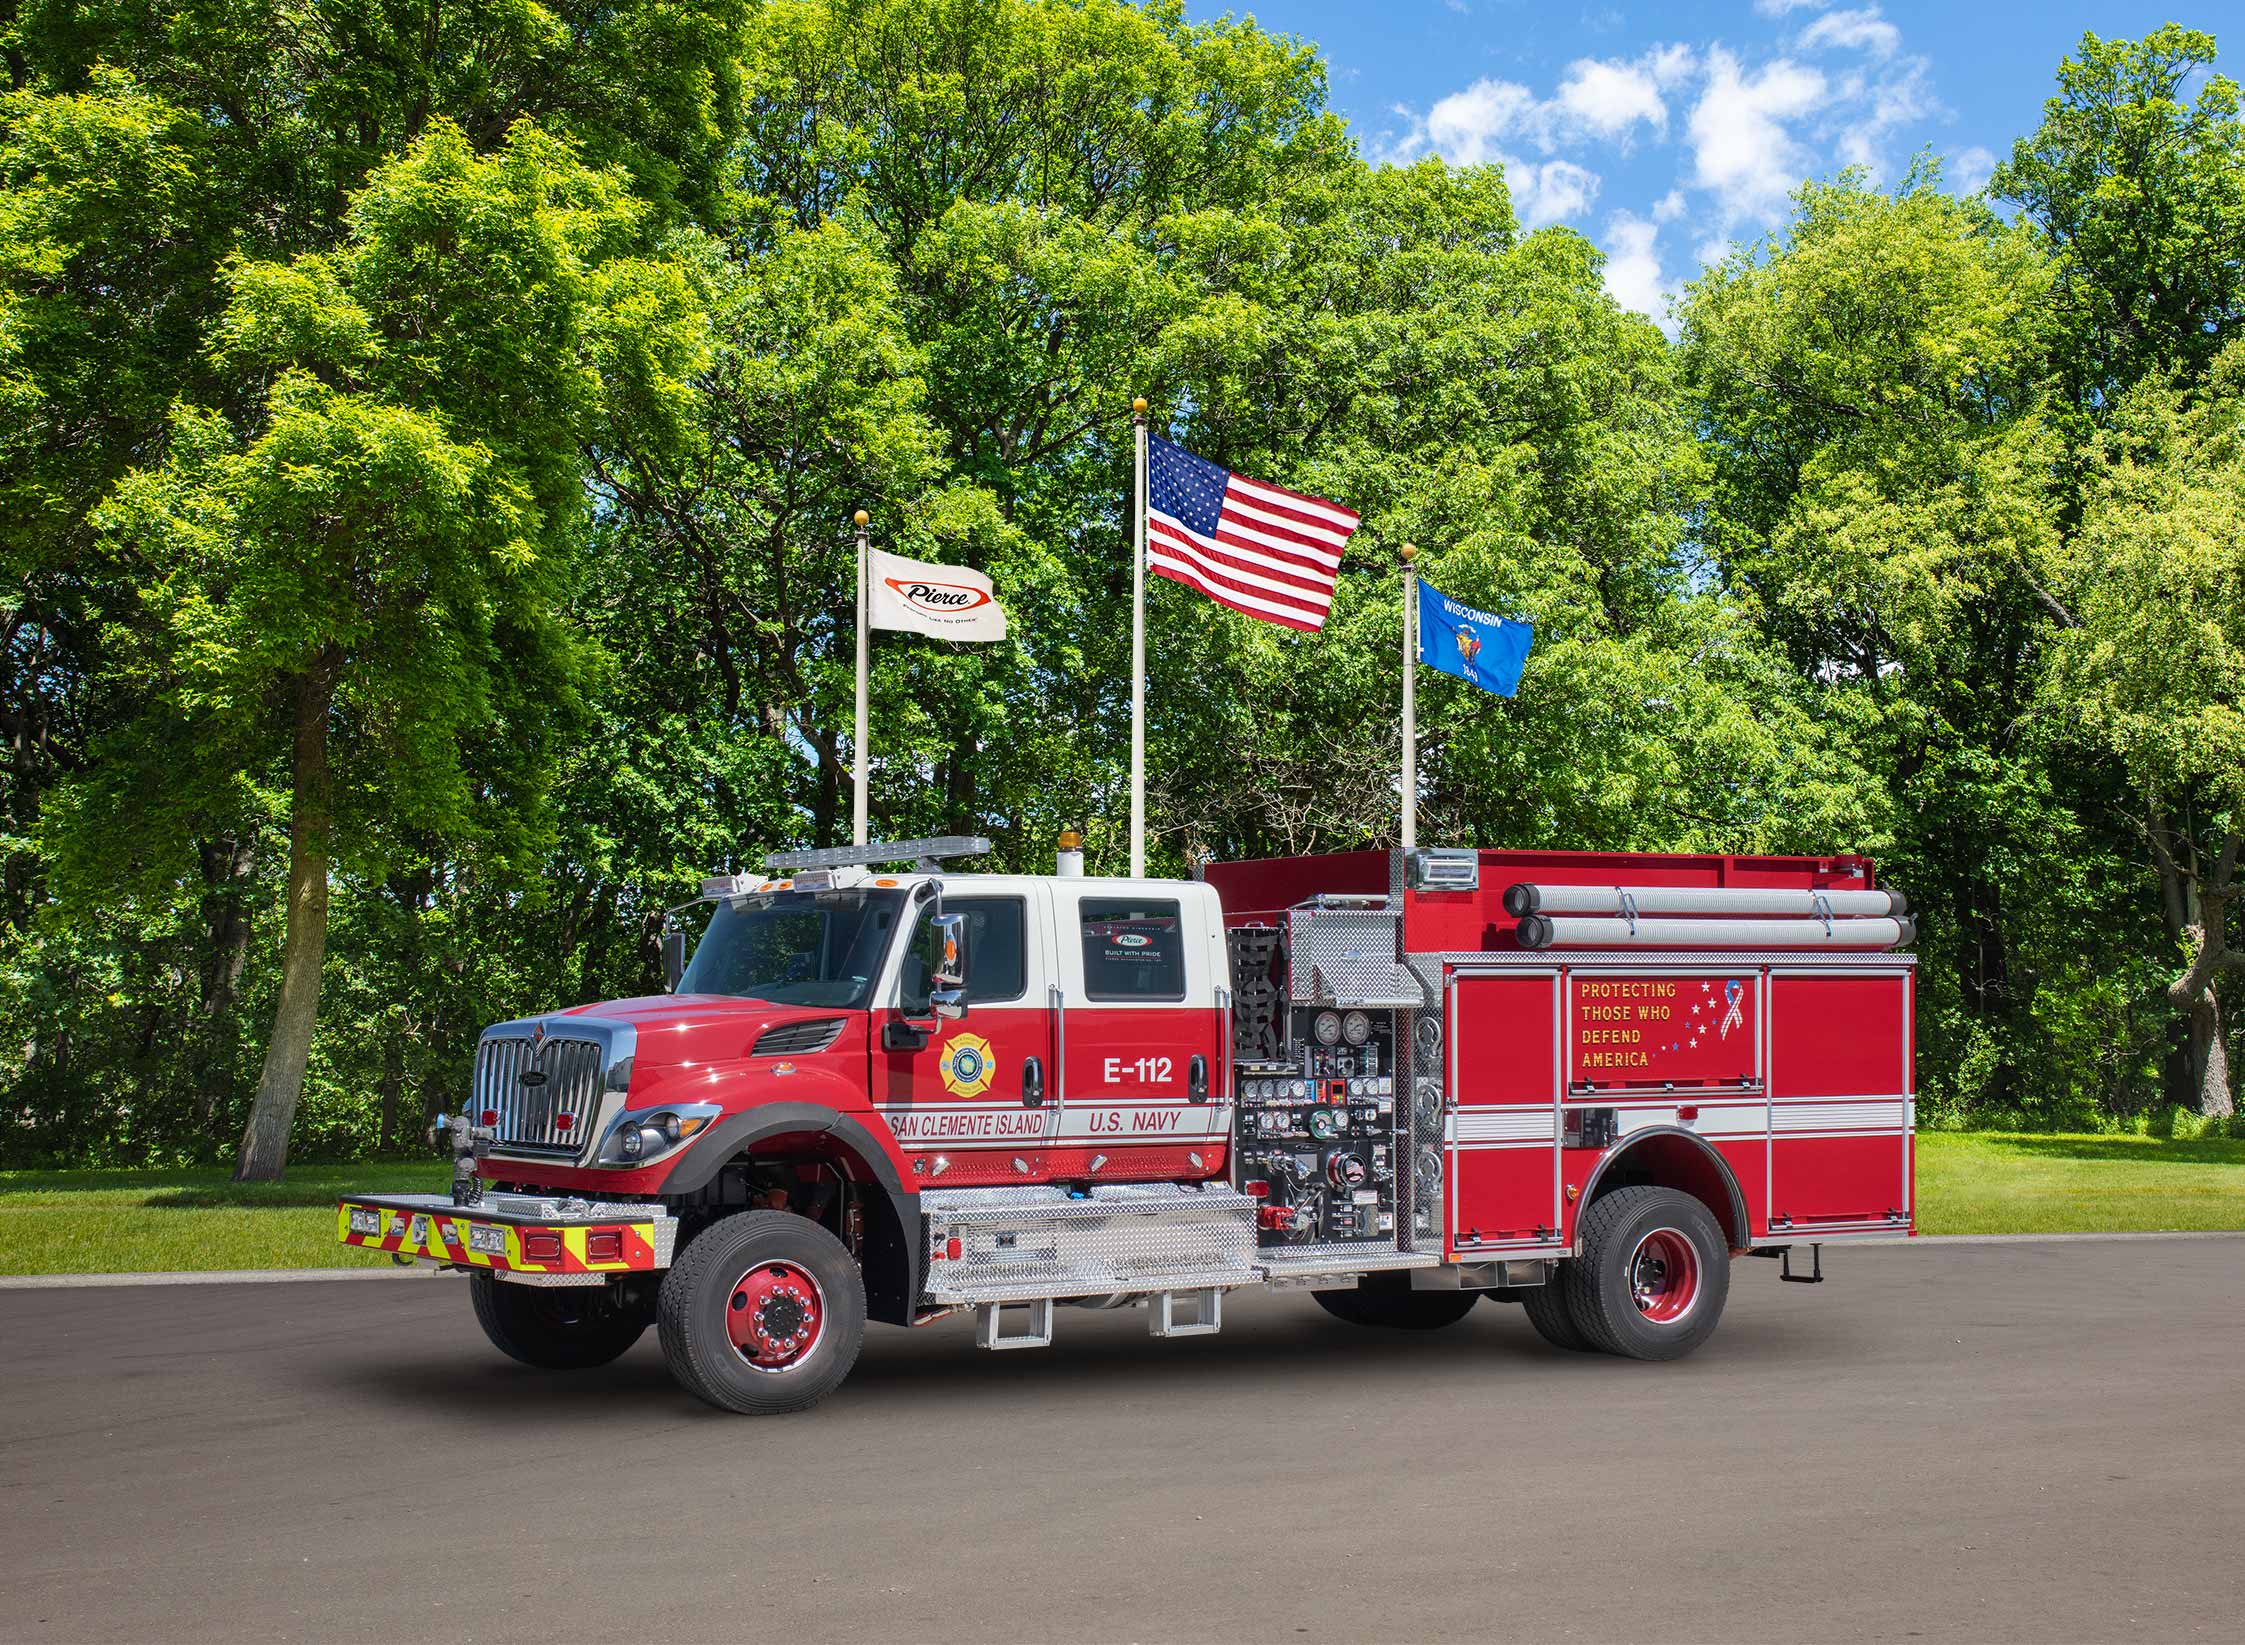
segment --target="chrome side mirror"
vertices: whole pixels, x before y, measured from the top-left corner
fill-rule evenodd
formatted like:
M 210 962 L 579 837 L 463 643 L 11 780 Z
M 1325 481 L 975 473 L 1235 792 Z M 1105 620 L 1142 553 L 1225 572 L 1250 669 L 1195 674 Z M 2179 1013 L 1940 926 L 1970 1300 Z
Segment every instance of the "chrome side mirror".
M 959 914 L 936 914 L 931 923 L 940 943 L 940 958 L 931 977 L 930 1004 L 937 1018 L 947 1020 L 961 1020 L 967 1015 L 967 980 L 968 976 L 967 917 Z

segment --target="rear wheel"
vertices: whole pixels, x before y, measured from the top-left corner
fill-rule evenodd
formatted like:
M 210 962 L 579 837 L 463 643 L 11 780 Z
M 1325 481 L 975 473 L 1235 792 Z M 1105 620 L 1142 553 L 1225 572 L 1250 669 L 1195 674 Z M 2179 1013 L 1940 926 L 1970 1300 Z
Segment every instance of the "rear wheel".
M 498 1281 L 491 1273 L 478 1271 L 469 1277 L 476 1319 L 492 1343 L 516 1361 L 543 1369 L 586 1369 L 608 1364 L 628 1350 L 642 1335 L 649 1320 L 643 1308 L 620 1296 L 610 1285 L 550 1288 Z
M 1458 1322 L 1471 1310 L 1480 1293 L 1473 1291 L 1417 1291 L 1393 1285 L 1369 1288 L 1363 1283 L 1355 1290 L 1323 1290 L 1312 1293 L 1317 1303 L 1333 1316 L 1354 1325 L 1401 1330 L 1435 1330 Z
M 1555 1347 L 1576 1352 L 1593 1351 L 1595 1346 L 1576 1321 L 1568 1305 L 1563 1275 L 1570 1263 L 1561 1262 L 1544 1285 L 1523 1289 L 1519 1294 L 1523 1310 L 1537 1333 Z
M 1676 1359 L 1698 1347 L 1715 1329 L 1726 1301 L 1730 1266 L 1728 1244 L 1710 1211 L 1698 1200 L 1675 1189 L 1639 1186 L 1620 1189 L 1594 1202 L 1581 1221 L 1582 1257 L 1565 1265 L 1568 1308 L 1585 1335 L 1604 1350 L 1638 1360 Z
M 761 1210 L 732 1215 L 712 1225 L 691 1242 L 663 1282 L 657 1323 L 667 1361 L 680 1384 L 712 1405 L 742 1414 L 770 1414 L 805 1409 L 839 1385 L 853 1365 L 864 1340 L 865 1302 L 862 1274 L 846 1248 L 822 1226 L 787 1212 Z

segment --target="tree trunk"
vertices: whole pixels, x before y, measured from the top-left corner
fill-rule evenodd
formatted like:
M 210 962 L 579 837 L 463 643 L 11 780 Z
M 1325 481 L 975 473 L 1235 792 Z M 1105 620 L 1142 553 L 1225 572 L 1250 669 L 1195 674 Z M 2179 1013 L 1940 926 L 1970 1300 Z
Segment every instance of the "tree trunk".
M 2189 964 L 2167 989 L 2169 1002 L 2187 1020 L 2192 1091 L 2201 1116 L 2211 1119 L 2229 1119 L 2235 1111 L 2217 982 L 2219 972 L 2236 964 L 2227 946 L 2228 905 L 2236 892 L 2235 882 L 2241 854 L 2245 854 L 2245 834 L 2228 831 L 2210 873 L 2186 885 L 2186 911 L 2193 921 L 2182 932 L 2191 949 Z
M 2194 1007 L 2190 1020 L 2192 1060 L 2197 1079 L 2197 1096 L 2200 1115 L 2210 1119 L 2228 1119 L 2235 1113 L 2219 998 L 2210 984 Z
M 289 872 L 281 986 L 260 1080 L 243 1134 L 235 1181 L 278 1181 L 283 1173 L 293 1118 L 300 1099 L 315 1026 L 328 921 L 329 812 L 328 717 L 334 689 L 335 660 L 330 653 L 292 686 L 294 733 Z

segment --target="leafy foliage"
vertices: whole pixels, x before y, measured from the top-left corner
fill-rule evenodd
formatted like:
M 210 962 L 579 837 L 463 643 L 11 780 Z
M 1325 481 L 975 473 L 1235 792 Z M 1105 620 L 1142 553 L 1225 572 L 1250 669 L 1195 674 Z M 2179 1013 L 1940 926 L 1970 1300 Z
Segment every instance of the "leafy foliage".
M 1852 175 L 1803 186 L 1792 223 L 1693 287 L 1674 343 L 1606 295 L 1598 251 L 1564 228 L 1522 234 L 1498 169 L 1367 166 L 1331 112 L 1314 48 L 1158 0 L 788 0 L 428 9 L 26 2 L 8 21 L 0 163 L 0 1153 L 30 1159 L 213 1161 L 302 1066 L 295 1146 L 329 1156 L 400 1147 L 457 1091 L 483 1021 L 656 987 L 659 914 L 704 874 L 847 827 L 853 509 L 886 548 L 990 572 L 1013 620 L 1000 646 L 878 638 L 873 673 L 876 830 L 988 832 L 1007 866 L 1034 867 L 1073 824 L 1103 869 L 1125 860 L 1130 398 L 1146 393 L 1156 427 L 1226 465 L 1347 500 L 1366 520 L 1323 635 L 1282 633 L 1158 580 L 1150 591 L 1153 862 L 1356 847 L 1394 837 L 1399 545 L 1445 593 L 1533 620 L 1539 637 L 1516 700 L 1422 679 L 1421 821 L 1430 841 L 1654 849 L 1873 851 L 1922 912 L 1921 1063 L 1936 1110 L 2043 1123 L 2208 1103 L 2229 970 L 2223 852 L 2239 809 L 2237 467 L 2240 119 L 2209 37 L 2170 26 L 2137 43 L 2088 39 L 1992 188 L 2018 216 L 1950 196 L 1929 167 L 1885 192 Z

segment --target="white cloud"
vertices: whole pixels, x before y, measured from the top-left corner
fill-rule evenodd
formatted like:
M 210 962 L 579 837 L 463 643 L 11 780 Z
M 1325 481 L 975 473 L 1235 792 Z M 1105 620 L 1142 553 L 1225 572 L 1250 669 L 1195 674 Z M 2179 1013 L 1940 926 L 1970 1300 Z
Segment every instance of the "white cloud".
M 1828 12 L 1816 18 L 1799 35 L 1797 45 L 1802 50 L 1861 50 L 1878 59 L 1890 58 L 1900 46 L 1900 32 L 1895 25 L 1884 19 L 1876 6 L 1866 8 Z
M 1829 84 L 1819 70 L 1779 58 L 1748 74 L 1729 50 L 1716 46 L 1707 55 L 1707 82 L 1688 119 L 1697 185 L 1719 194 L 1725 225 L 1745 219 L 1773 222 L 1789 193 L 1812 166 L 1812 157 L 1788 125 L 1818 111 L 1828 101 Z
M 1605 284 L 1610 294 L 1623 306 L 1647 315 L 1666 329 L 1670 324 L 1667 311 L 1671 290 L 1663 276 L 1655 247 L 1658 233 L 1656 225 L 1627 212 L 1618 212 L 1607 222 Z
M 1859 166 L 1877 183 L 1892 169 L 1900 135 L 1943 111 L 1926 57 L 1904 52 L 1902 34 L 1873 0 L 1754 0 L 1764 17 L 1789 19 L 1786 44 L 1748 49 L 1714 42 L 1658 44 L 1632 57 L 1577 58 L 1549 88 L 1485 77 L 1436 101 L 1421 114 L 1408 105 L 1394 108 L 1397 123 L 1367 139 L 1367 151 L 1380 163 L 1406 163 L 1432 153 L 1458 165 L 1501 165 L 1525 227 L 1584 218 L 1601 199 L 1603 154 L 1676 138 L 1685 156 L 1671 184 L 1652 205 L 1608 212 L 1613 288 L 1640 297 L 1661 282 L 1654 242 L 1667 224 L 1691 225 L 1667 238 L 1693 238 L 1703 259 L 1715 259 L 1785 218 L 1788 199 L 1803 178 Z M 1963 193 L 1983 184 L 1993 161 L 1970 150 L 1951 169 Z
M 1863 168 L 1875 182 L 1884 179 L 1889 169 L 1885 160 L 1885 140 L 1891 133 L 1910 122 L 1940 111 L 1942 106 L 1932 91 L 1929 65 L 1923 57 L 1909 57 L 1891 66 L 1877 81 L 1865 84 L 1851 82 L 1847 98 L 1852 113 L 1838 131 L 1836 147 L 1842 163 Z
M 1636 64 L 1582 60 L 1573 64 L 1558 89 L 1555 101 L 1570 119 L 1597 136 L 1609 139 L 1624 138 L 1640 120 L 1660 132 L 1666 129 L 1668 111 L 1653 72 Z
M 1499 156 L 1498 144 L 1508 137 L 1534 133 L 1544 124 L 1538 101 L 1525 85 L 1486 78 L 1433 104 L 1421 128 L 1404 142 L 1431 149 L 1455 164 L 1465 166 L 1489 163 Z
M 1951 158 L 1946 168 L 1951 188 L 1961 196 L 1976 193 L 1986 186 L 1997 163 L 1997 156 L 1983 146 L 1970 146 Z
M 1506 180 L 1522 223 L 1530 230 L 1579 215 L 1586 211 L 1595 198 L 1601 183 L 1600 175 L 1570 161 L 1556 160 L 1539 164 L 1505 160 Z
M 1512 82 L 1485 78 L 1436 102 L 1422 120 L 1401 105 L 1393 111 L 1410 124 L 1403 136 L 1377 143 L 1376 156 L 1385 163 L 1406 163 L 1430 151 L 1457 166 L 1501 165 L 1519 218 L 1531 229 L 1579 215 L 1594 201 L 1602 180 L 1597 172 L 1571 160 L 1526 158 L 1519 152 L 1523 143 L 1548 157 L 1558 142 L 1559 104 L 1538 100 L 1528 88 Z

